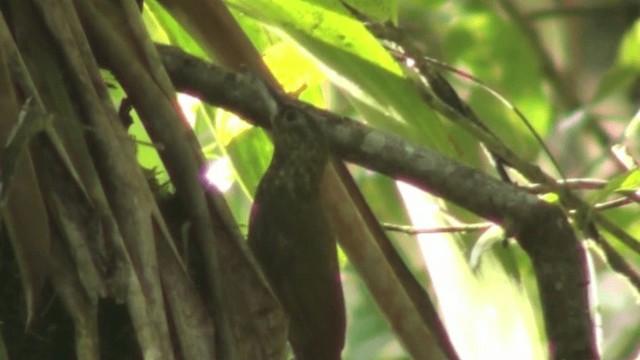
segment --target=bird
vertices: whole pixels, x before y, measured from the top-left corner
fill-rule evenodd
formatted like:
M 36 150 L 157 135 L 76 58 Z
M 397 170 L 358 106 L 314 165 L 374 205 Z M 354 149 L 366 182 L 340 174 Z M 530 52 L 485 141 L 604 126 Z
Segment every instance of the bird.
M 336 242 L 320 200 L 320 184 L 323 173 L 330 160 L 328 146 L 320 128 L 303 109 L 292 105 L 283 105 L 271 119 L 274 152 L 270 164 L 258 185 L 251 210 L 248 233 L 248 244 L 266 279 L 287 315 L 289 323 L 288 338 L 296 360 L 329 360 L 340 359 L 345 340 L 345 330 L 346 326 L 344 298 L 340 276 Z

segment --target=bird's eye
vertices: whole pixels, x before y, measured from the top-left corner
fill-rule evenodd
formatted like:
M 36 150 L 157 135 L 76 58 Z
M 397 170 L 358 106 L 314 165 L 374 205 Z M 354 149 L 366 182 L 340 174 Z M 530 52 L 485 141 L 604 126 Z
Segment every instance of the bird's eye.
M 289 110 L 284 114 L 284 118 L 286 122 L 290 123 L 295 121 L 297 118 L 297 114 L 293 111 Z

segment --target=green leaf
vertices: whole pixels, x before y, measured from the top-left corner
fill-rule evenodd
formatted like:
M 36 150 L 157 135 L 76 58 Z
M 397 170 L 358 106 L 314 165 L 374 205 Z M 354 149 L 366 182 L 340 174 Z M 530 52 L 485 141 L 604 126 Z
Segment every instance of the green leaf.
M 229 4 L 291 39 L 320 67 L 325 74 L 353 100 L 357 109 L 367 116 L 366 120 L 376 126 L 397 133 L 417 142 L 428 145 L 447 153 L 453 153 L 453 148 L 442 124 L 432 111 L 425 105 L 415 88 L 403 76 L 398 64 L 360 22 L 352 18 L 338 1 L 317 1 L 313 3 L 297 0 L 277 1 L 255 0 L 229 0 Z
M 258 128 L 252 128 L 233 138 L 227 147 L 228 156 L 231 160 L 238 175 L 238 180 L 242 182 L 243 186 L 247 190 L 249 194 L 254 194 L 258 184 L 262 176 L 268 167 L 273 149 L 272 145 L 264 131 Z
M 609 179 L 609 183 L 602 189 L 595 192 L 592 196 L 590 203 L 593 204 L 603 201 L 612 194 L 618 192 L 622 192 L 637 191 L 640 187 L 640 170 L 636 169 L 631 171 L 616 175 Z
M 639 109 L 629 122 L 626 128 L 625 127 L 624 135 L 627 140 L 632 141 L 635 139 L 640 138 L 640 109 Z
M 617 65 L 606 71 L 599 84 L 594 97 L 591 103 L 597 103 L 614 94 L 619 93 L 630 87 L 633 83 L 639 72 L 639 69 L 632 66 L 622 65 Z
M 640 170 L 636 169 L 627 173 L 626 173 L 622 180 L 614 191 L 619 192 L 627 192 L 631 191 L 634 192 L 640 189 Z
M 640 20 L 637 20 L 635 23 L 623 38 L 618 55 L 617 62 L 620 65 L 630 66 L 640 70 L 640 56 L 637 55 L 640 54 Z
M 303 55 L 295 45 L 288 41 L 281 41 L 266 49 L 264 59 L 271 71 L 278 80 L 286 92 L 291 92 L 295 93 L 304 88 L 318 87 L 326 80 L 325 76 L 316 65 L 307 57 Z M 314 98 L 314 103 L 317 105 L 322 102 L 322 97 Z
M 625 35 L 621 41 L 616 60 L 614 66 L 607 70 L 605 75 L 600 82 L 594 98 L 594 102 L 599 101 L 612 94 L 623 91 L 633 84 L 640 74 L 640 45 L 640 20 L 638 20 Z
M 178 45 L 184 50 L 194 55 L 205 59 L 209 58 L 206 53 L 198 44 L 192 36 L 161 6 L 155 1 L 145 1 L 144 10 L 142 14 L 145 24 L 153 40 L 160 43 Z
M 493 225 L 482 233 L 476 242 L 472 249 L 470 256 L 469 263 L 471 268 L 475 269 L 479 266 L 481 257 L 484 253 L 492 248 L 495 244 L 500 242 L 505 241 L 506 236 L 504 231 L 501 226 Z
M 541 194 L 540 198 L 548 203 L 552 204 L 556 204 L 560 205 L 559 199 L 560 201 L 560 199 L 557 193 L 546 193 L 542 195 Z

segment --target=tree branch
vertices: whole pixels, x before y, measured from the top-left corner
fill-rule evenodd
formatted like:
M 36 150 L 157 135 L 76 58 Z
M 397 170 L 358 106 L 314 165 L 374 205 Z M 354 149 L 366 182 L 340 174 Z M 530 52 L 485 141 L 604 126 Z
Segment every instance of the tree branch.
M 447 158 L 435 151 L 409 144 L 400 137 L 373 129 L 365 125 L 311 106 L 298 104 L 306 109 L 324 131 L 336 156 L 411 184 L 454 203 L 503 226 L 509 234 L 515 236 L 534 264 L 552 356 L 556 358 L 598 358 L 594 339 L 593 324 L 589 314 L 587 287 L 589 281 L 584 250 L 562 210 L 522 190 Z M 257 86 L 252 74 L 235 74 L 187 55 L 177 49 L 161 46 L 160 53 L 166 68 L 177 89 L 234 112 L 251 121 L 271 113 L 275 94 Z M 287 99 L 277 101 L 296 101 Z

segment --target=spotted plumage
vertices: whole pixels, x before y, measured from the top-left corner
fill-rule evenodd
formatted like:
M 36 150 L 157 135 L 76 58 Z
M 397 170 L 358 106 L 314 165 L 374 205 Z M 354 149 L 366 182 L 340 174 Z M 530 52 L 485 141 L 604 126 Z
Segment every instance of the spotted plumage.
M 274 145 L 274 154 L 270 165 L 258 186 L 251 215 L 248 240 L 253 253 L 289 318 L 289 340 L 297 360 L 338 360 L 344 344 L 345 328 L 345 309 L 338 265 L 336 243 L 320 202 L 319 193 L 320 180 L 329 159 L 327 146 L 319 128 L 299 109 L 287 106 L 271 120 Z

